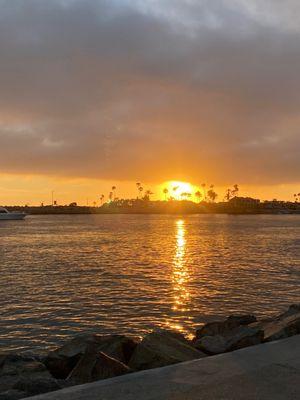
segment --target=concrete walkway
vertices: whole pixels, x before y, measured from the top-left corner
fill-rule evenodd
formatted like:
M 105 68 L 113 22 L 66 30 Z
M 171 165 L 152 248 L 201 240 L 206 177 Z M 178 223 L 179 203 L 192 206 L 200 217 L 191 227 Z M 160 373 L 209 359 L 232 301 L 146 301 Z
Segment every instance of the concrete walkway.
M 256 346 L 225 354 L 152 370 L 145 371 L 89 384 L 82 385 L 43 395 L 35 396 L 30 399 L 41 400 L 178 400 L 214 400 L 218 399 L 227 400 L 295 400 L 300 399 L 300 335 L 283 340 Z

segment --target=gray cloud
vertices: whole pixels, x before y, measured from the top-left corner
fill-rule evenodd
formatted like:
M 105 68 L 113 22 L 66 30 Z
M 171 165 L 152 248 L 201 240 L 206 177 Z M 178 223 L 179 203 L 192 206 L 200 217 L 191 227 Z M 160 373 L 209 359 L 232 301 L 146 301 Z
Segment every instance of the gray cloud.
M 37 0 L 0 0 L 0 139 L 1 147 L 0 168 L 2 172 L 38 173 L 67 176 L 97 177 L 107 179 L 125 179 L 162 180 L 175 178 L 206 179 L 219 183 L 234 181 L 242 183 L 286 183 L 299 181 L 300 159 L 300 138 L 298 124 L 298 111 L 300 104 L 300 82 L 298 75 L 300 64 L 300 35 L 299 28 L 300 6 L 294 1 L 281 2 L 269 1 L 234 1 L 150 0 L 146 1 L 88 0 L 43 1 Z

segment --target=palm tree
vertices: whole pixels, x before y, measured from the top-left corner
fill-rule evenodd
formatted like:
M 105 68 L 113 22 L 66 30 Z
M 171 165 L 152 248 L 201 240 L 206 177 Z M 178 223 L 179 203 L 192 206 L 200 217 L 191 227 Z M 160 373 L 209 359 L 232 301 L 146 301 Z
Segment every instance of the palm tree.
M 150 190 L 146 190 L 145 194 L 149 196 L 153 195 L 154 193 Z
M 137 197 L 139 198 L 140 189 L 141 187 L 141 183 L 139 182 L 137 182 L 136 185 L 138 192 L 138 196 Z
M 218 196 L 216 192 L 212 189 L 211 189 L 209 190 L 208 190 L 207 194 L 210 201 L 213 203 L 217 197 Z
M 228 201 L 231 199 L 231 189 L 228 188 L 226 191 L 224 198 L 227 202 Z
M 179 186 L 174 186 L 172 189 L 174 193 L 174 197 L 175 196 L 177 191 L 179 188 Z
M 203 197 L 205 201 L 206 199 L 206 193 L 205 186 L 206 188 L 206 183 L 202 183 L 201 186 L 203 190 Z
M 163 191 L 163 192 L 165 196 L 165 201 L 167 201 L 167 196 L 169 192 L 168 188 L 164 188 Z
M 138 189 L 141 195 L 142 198 L 142 193 L 144 189 L 142 186 L 138 186 L 140 187 Z
M 233 187 L 232 193 L 233 197 L 238 196 L 239 188 L 239 187 L 236 183 Z
M 143 200 L 148 201 L 150 201 L 150 196 L 154 194 L 151 190 L 147 190 L 146 189 L 145 194 L 143 198 Z
M 195 192 L 195 194 L 196 198 L 199 200 L 199 204 L 200 203 L 202 196 L 201 190 L 200 192 L 199 190 Z
M 100 201 L 101 205 L 102 205 L 105 197 L 103 193 L 100 197 Z
M 113 199 L 115 200 L 116 195 L 115 190 L 116 192 L 116 186 L 112 186 L 111 191 L 112 189 L 113 195 Z
M 110 201 L 114 200 L 113 199 L 113 192 L 109 192 L 109 196 L 108 196 Z

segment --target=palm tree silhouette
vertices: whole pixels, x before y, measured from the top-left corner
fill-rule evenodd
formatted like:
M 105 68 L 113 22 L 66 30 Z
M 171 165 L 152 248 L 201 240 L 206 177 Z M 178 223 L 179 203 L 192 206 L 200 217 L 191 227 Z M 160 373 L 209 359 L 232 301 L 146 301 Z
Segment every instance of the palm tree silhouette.
M 138 196 L 137 196 L 139 199 L 139 193 L 141 192 L 140 187 L 141 189 L 141 183 L 139 182 L 137 182 L 136 185 L 138 192 Z
M 146 190 L 145 194 L 150 196 L 154 194 L 151 190 Z
M 172 189 L 174 193 L 175 196 L 176 194 L 176 193 L 179 188 L 179 186 L 174 186 Z
M 150 200 L 150 196 L 154 194 L 151 190 L 146 190 L 145 193 L 144 200 Z
M 218 195 L 212 188 L 208 190 L 207 194 L 210 201 L 210 202 L 214 202 Z M 214 187 L 213 185 L 210 186 Z
M 199 190 L 195 192 L 195 194 L 196 198 L 199 200 L 199 204 L 200 203 L 202 196 L 201 190 L 200 192 Z
M 227 201 L 228 201 L 230 200 L 232 196 L 232 192 L 230 188 L 229 187 L 226 191 L 224 199 Z
M 206 199 L 206 193 L 205 186 L 206 188 L 206 183 L 202 183 L 201 186 L 203 190 L 203 197 L 205 201 Z
M 168 188 L 164 188 L 163 191 L 163 192 L 165 196 L 165 201 L 167 201 L 167 196 L 169 192 Z
M 239 188 L 239 187 L 236 183 L 233 187 L 232 194 L 234 196 L 238 196 Z
M 138 189 L 141 195 L 142 198 L 142 193 L 144 189 L 142 186 L 138 186 L 140 187 Z

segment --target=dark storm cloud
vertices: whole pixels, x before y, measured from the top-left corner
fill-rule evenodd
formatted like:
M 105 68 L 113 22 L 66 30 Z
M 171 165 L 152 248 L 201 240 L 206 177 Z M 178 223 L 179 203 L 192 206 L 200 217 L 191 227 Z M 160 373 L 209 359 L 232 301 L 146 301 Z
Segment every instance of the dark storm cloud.
M 164 180 L 173 178 L 208 179 L 220 183 L 235 181 L 243 183 L 283 183 L 299 181 L 300 159 L 299 155 L 300 141 L 298 118 L 300 102 L 300 31 L 297 24 L 300 16 L 300 8 L 295 1 L 285 2 L 285 8 L 278 2 L 258 2 L 230 1 L 197 1 L 167 0 L 163 1 L 69 0 L 62 1 L 20 0 L 0 0 L 0 134 L 1 148 L 0 167 L 2 172 L 17 172 L 120 179 Z

